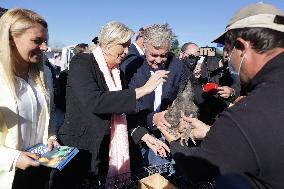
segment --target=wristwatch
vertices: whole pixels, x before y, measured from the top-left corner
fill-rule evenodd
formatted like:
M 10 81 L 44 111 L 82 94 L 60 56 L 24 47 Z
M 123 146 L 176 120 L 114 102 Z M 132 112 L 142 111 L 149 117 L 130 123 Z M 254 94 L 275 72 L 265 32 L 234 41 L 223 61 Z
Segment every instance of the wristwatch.
M 234 97 L 235 95 L 235 89 L 232 88 L 230 95 L 230 97 Z

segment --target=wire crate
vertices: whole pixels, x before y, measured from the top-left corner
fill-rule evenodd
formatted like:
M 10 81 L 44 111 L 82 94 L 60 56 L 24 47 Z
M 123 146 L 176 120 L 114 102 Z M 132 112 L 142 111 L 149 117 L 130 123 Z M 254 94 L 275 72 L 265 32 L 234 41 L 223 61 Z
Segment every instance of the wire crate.
M 95 183 L 97 184 L 90 183 L 90 184 L 83 187 L 85 189 L 138 189 L 138 181 L 153 174 L 158 173 L 168 180 L 170 180 L 168 181 L 179 189 L 210 189 L 214 187 L 214 182 L 210 182 L 194 184 L 185 181 L 185 179 L 181 176 L 176 174 L 175 170 L 175 166 L 173 163 L 169 162 L 164 164 L 145 167 L 140 170 L 130 173 L 123 174 L 113 177 L 107 178 L 105 183 Z

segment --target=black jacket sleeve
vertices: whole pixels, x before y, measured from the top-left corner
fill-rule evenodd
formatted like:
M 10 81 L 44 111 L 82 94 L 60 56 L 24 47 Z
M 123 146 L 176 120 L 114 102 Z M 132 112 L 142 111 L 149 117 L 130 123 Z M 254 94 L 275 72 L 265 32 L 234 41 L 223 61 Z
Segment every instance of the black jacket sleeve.
M 145 134 L 149 133 L 149 131 L 144 127 L 137 127 L 131 130 L 131 135 L 133 140 L 135 144 L 138 144 L 141 139 Z
M 68 85 L 70 85 L 66 87 L 71 87 L 75 95 L 80 101 L 81 105 L 93 113 L 103 114 L 106 113 L 122 113 L 133 112 L 135 111 L 136 95 L 134 89 L 128 89 L 120 91 L 108 91 L 108 89 L 102 90 L 103 86 L 99 83 L 103 83 L 106 85 L 102 74 L 99 69 L 97 64 L 92 54 L 83 53 L 74 56 L 71 61 L 68 81 Z
M 214 123 L 209 132 L 207 138 L 205 138 L 199 147 L 188 148 L 180 145 L 179 142 L 172 142 L 170 145 L 171 151 L 178 166 L 181 171 L 195 181 L 209 180 L 220 174 L 231 173 L 245 172 L 249 170 L 252 170 L 258 167 L 256 158 L 254 151 L 251 147 L 250 142 L 246 135 L 235 120 L 231 116 L 227 111 Z

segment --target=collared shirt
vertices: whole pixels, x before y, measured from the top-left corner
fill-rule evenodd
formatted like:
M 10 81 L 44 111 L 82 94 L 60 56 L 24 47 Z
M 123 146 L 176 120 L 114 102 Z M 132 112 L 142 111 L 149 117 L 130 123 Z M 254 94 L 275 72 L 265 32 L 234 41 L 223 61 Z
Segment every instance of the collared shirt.
M 155 112 L 159 112 L 160 111 L 161 101 L 162 93 L 162 89 L 163 83 L 160 83 L 155 90 L 155 95 L 154 106 L 154 110 Z M 151 70 L 150 72 L 152 76 L 155 72 Z
M 30 76 L 27 83 L 24 79 L 16 76 L 16 88 L 17 102 L 19 114 L 18 124 L 19 126 L 19 138 L 21 146 L 20 147 L 21 150 L 25 150 L 35 145 L 35 144 L 42 143 L 43 136 L 44 132 L 44 123 L 42 123 L 40 118 L 45 99 L 44 95 L 42 91 L 39 86 L 37 86 L 32 80 Z
M 133 43 L 141 56 L 145 55 L 144 54 L 143 50 L 139 47 L 137 43 L 133 42 L 135 43 Z

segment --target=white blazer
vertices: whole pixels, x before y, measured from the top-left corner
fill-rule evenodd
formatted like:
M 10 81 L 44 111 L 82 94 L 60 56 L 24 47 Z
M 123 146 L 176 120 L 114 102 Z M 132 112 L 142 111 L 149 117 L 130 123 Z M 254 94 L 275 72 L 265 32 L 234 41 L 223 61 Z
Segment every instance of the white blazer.
M 18 109 L 16 100 L 11 91 L 5 82 L 5 79 L 0 74 L 0 135 L 0 188 L 7 189 L 11 189 L 12 187 L 14 177 L 15 173 L 15 165 L 14 161 L 18 156 L 20 152 L 19 149 L 19 139 L 18 132 L 19 128 L 18 123 Z M 49 136 L 49 121 L 50 117 L 49 108 L 49 95 L 44 104 L 44 108 L 43 108 L 41 113 L 40 118 L 44 124 L 45 129 L 43 137 L 43 142 L 47 143 L 47 140 Z M 49 93 L 49 88 L 47 92 Z

